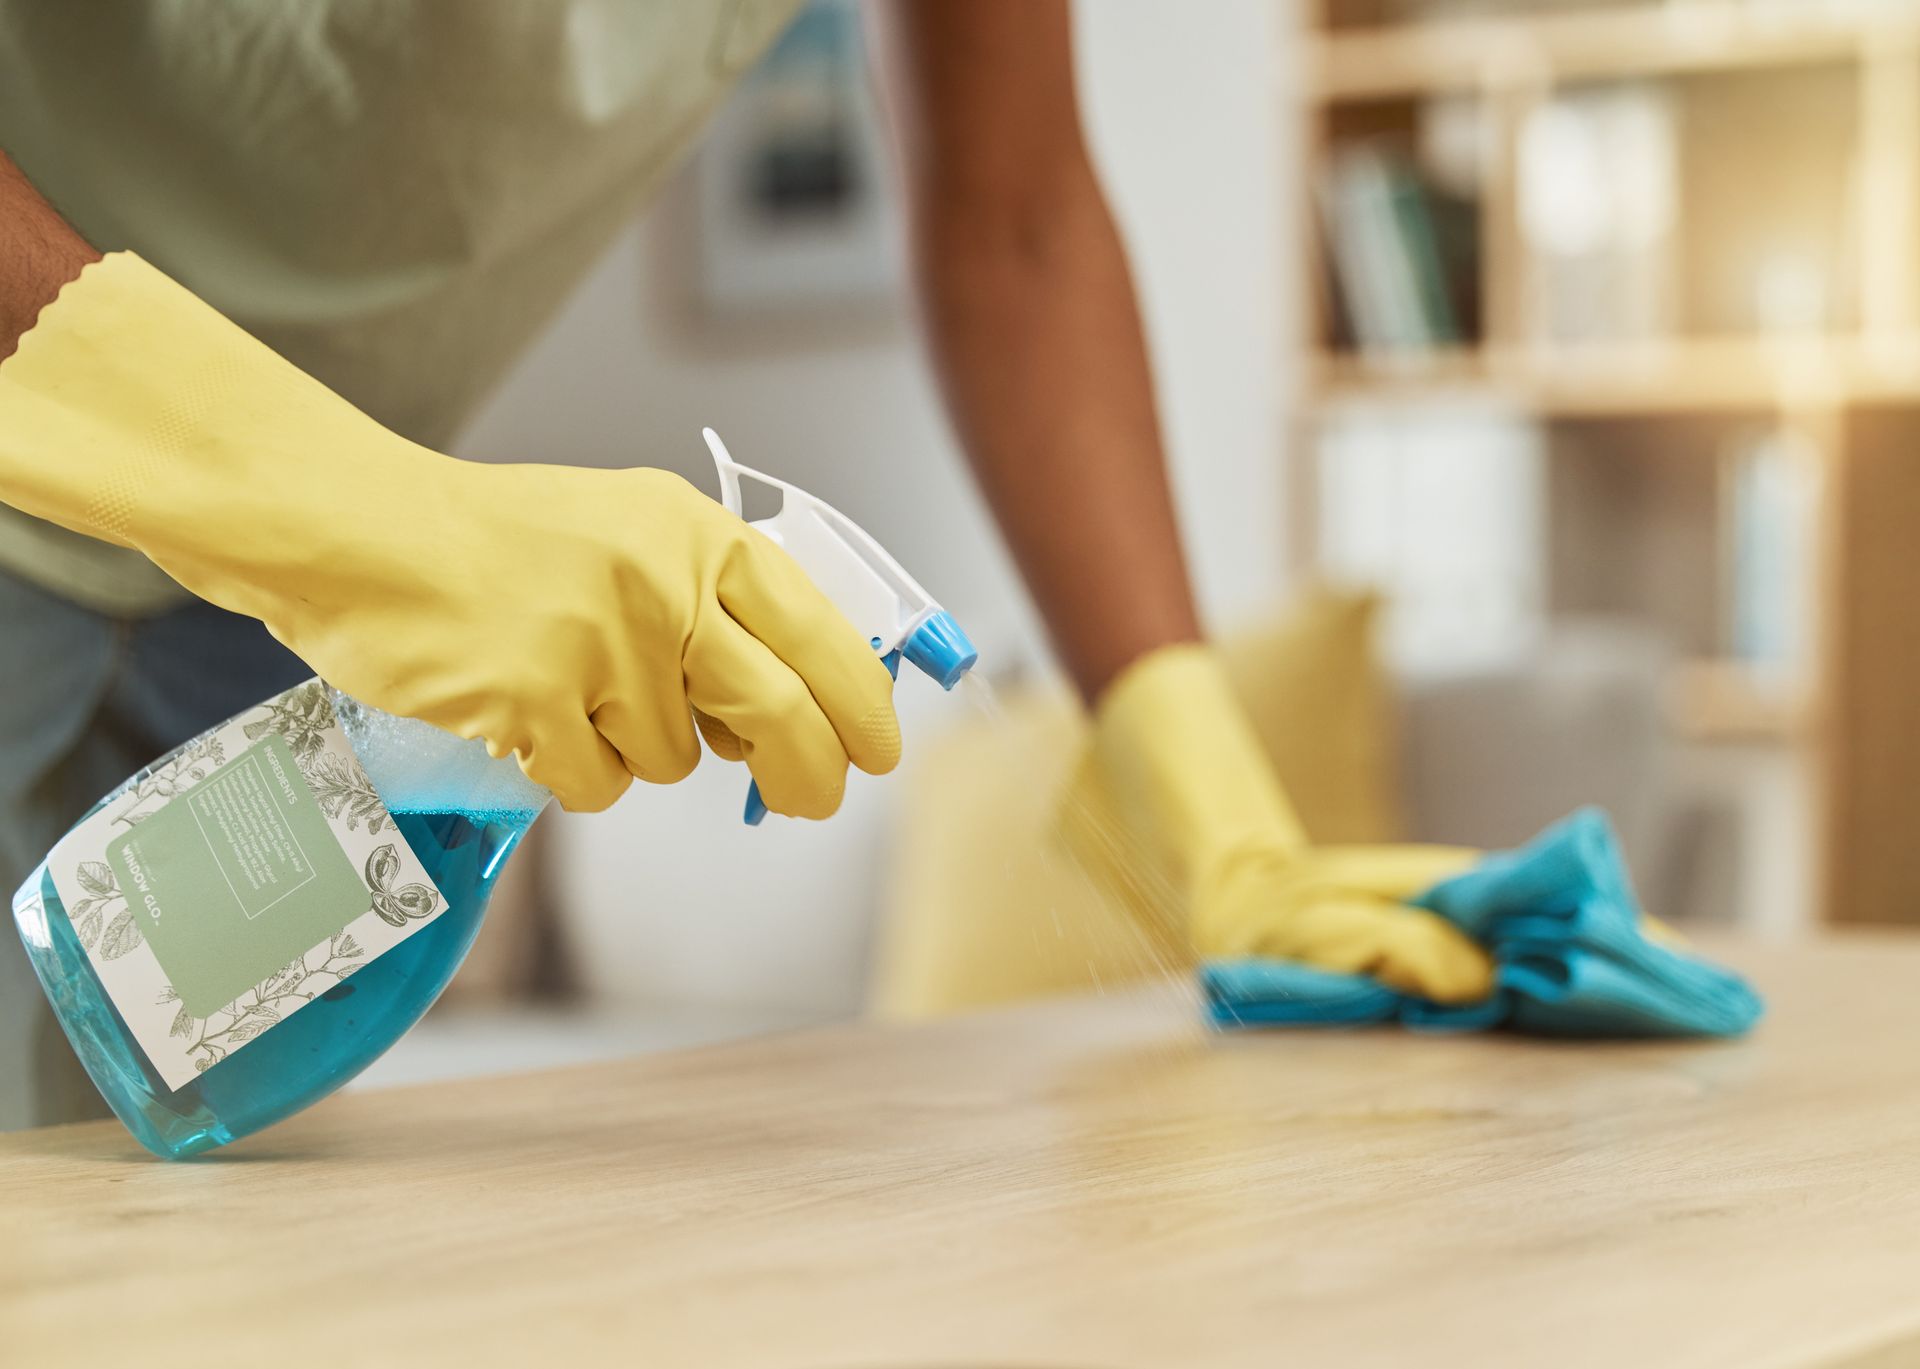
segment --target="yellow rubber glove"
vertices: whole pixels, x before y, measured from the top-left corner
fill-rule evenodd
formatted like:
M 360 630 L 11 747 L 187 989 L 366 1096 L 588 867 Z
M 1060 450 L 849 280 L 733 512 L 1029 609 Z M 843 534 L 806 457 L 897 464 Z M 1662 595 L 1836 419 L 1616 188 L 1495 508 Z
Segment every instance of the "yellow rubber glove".
M 1212 958 L 1259 956 L 1293 960 L 1331 971 L 1368 974 L 1396 989 L 1447 1003 L 1472 1002 L 1492 992 L 1492 966 L 1486 954 L 1452 925 L 1405 900 L 1471 864 L 1479 853 L 1458 848 L 1414 846 L 1312 848 L 1217 662 L 1205 647 L 1184 645 L 1160 649 L 1132 665 L 1105 691 L 1095 711 L 1093 742 L 1064 808 L 1064 832 L 1080 857 L 1174 951 Z
M 900 746 L 888 672 L 854 629 L 783 550 L 670 472 L 466 463 L 396 437 L 131 253 L 112 253 L 72 281 L 0 368 L 0 499 L 36 516 L 139 550 L 199 597 L 257 619 L 323 677 L 364 702 L 509 751 L 569 809 L 601 810 L 636 777 L 663 784 L 685 777 L 699 758 L 692 708 L 714 719 L 713 735 L 734 737 L 771 810 L 819 819 L 838 808 L 848 763 L 879 774 L 896 764 Z

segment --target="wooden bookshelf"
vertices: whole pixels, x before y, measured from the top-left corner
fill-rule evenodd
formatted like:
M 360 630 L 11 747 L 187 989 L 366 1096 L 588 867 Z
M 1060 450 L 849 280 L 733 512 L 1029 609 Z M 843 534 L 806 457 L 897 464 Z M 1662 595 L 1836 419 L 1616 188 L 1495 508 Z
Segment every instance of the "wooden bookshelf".
M 1778 338 L 1724 337 L 1617 346 L 1541 347 L 1487 345 L 1455 348 L 1382 359 L 1320 348 L 1309 357 L 1307 382 L 1315 405 L 1498 397 L 1549 418 L 1802 408 L 1901 400 L 1920 392 L 1920 337 L 1868 341 L 1845 337 Z
M 1581 446 L 1648 467 L 1648 433 L 1674 430 L 1691 436 L 1664 449 L 1722 461 L 1715 427 L 1774 421 L 1811 440 L 1818 456 L 1816 644 L 1796 684 L 1691 642 L 1668 690 L 1674 732 L 1686 744 L 1791 747 L 1810 761 L 1822 914 L 1834 920 L 1920 922 L 1920 188 L 1920 4 L 1793 4 L 1778 0 L 1508 0 L 1465 16 L 1448 0 L 1298 0 L 1302 27 L 1288 35 L 1283 68 L 1297 73 L 1304 183 L 1295 199 L 1302 220 L 1300 458 L 1294 461 L 1296 508 L 1312 506 L 1316 433 L 1336 413 L 1467 400 L 1524 415 L 1548 432 L 1577 431 Z M 1660 327 L 1620 341 L 1563 341 L 1543 331 L 1543 265 L 1523 212 L 1523 141 L 1531 119 L 1568 93 L 1624 87 L 1651 91 L 1674 107 L 1677 192 L 1667 316 Z M 1328 173 L 1349 144 L 1415 149 L 1432 109 L 1465 104 L 1479 124 L 1475 330 L 1433 348 L 1360 347 L 1335 321 L 1335 264 L 1322 218 Z M 1806 240 L 1824 269 L 1818 321 L 1793 327 L 1748 318 L 1726 285 L 1758 262 L 1771 234 Z M 1299 557 L 1315 559 L 1312 515 L 1295 515 Z M 1710 520 L 1702 537 L 1728 535 Z
M 1455 91 L 1527 91 L 1570 82 L 1853 62 L 1867 52 L 1912 51 L 1920 34 L 1920 13 L 1899 14 L 1891 4 L 1856 20 L 1816 4 L 1744 3 L 1739 0 L 1694 0 L 1690 3 L 1620 5 L 1535 14 L 1516 3 L 1510 15 L 1318 30 L 1309 34 L 1301 52 L 1311 97 L 1322 101 L 1383 98 Z

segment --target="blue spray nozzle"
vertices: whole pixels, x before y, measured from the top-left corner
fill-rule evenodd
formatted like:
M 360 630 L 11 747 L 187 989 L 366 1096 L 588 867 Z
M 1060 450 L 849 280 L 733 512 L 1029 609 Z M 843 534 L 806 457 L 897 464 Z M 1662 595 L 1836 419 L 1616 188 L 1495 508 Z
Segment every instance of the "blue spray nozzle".
M 979 658 L 977 649 L 949 613 L 941 609 L 926 619 L 909 637 L 901 649 L 905 658 L 939 683 L 943 689 L 951 690 Z

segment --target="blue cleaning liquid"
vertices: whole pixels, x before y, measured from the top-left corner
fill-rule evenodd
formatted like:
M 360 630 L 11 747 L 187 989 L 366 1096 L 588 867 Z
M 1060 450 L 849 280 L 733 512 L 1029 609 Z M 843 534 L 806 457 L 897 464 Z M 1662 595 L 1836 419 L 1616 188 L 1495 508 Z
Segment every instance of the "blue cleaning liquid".
M 311 1001 L 177 1090 L 169 1089 L 150 1065 L 93 971 L 44 865 L 29 878 L 46 908 L 44 939 L 27 935 L 28 954 L 90 1076 L 115 1112 L 144 1147 L 165 1158 L 184 1159 L 260 1130 L 316 1102 L 363 1071 L 413 1025 L 440 995 L 473 944 L 497 876 L 516 843 L 539 814 L 532 812 L 395 812 L 394 822 L 446 898 L 448 908 L 424 928 L 338 983 L 322 976 Z

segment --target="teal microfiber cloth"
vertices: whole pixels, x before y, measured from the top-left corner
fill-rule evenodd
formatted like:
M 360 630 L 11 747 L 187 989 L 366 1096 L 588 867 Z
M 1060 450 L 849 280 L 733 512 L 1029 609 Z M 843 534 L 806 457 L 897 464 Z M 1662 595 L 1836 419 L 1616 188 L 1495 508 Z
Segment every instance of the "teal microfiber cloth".
M 1584 808 L 1518 850 L 1490 855 L 1471 869 L 1426 891 L 1414 902 L 1448 919 L 1489 950 L 1496 964 L 1496 993 L 1481 1003 L 1450 1007 L 1400 993 L 1369 978 L 1324 971 L 1285 961 L 1254 959 L 1209 962 L 1199 972 L 1211 1018 L 1219 1027 L 1361 1025 L 1394 1021 L 1422 1031 L 1474 1031 L 1503 1026 L 1535 1034 L 1592 1037 L 1728 1036 L 1746 1032 L 1763 1013 L 1763 1002 L 1741 978 L 1692 954 L 1648 939 L 1611 824 L 1600 810 Z

